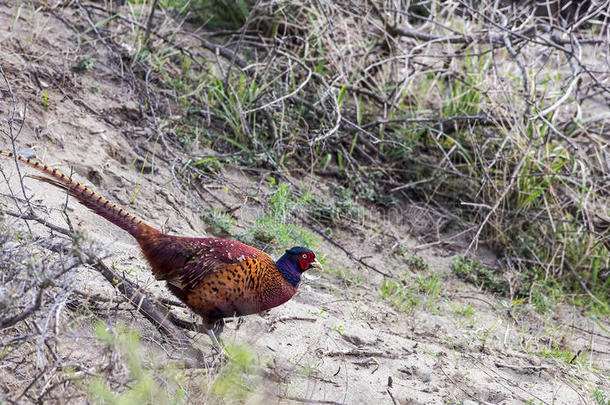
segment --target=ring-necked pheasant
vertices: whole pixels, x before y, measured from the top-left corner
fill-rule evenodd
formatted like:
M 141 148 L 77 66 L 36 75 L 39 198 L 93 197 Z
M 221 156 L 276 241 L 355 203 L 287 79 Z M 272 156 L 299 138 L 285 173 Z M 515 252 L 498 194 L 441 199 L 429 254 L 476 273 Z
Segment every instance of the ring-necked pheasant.
M 139 244 L 142 252 L 149 264 L 156 279 L 166 281 L 168 289 L 186 305 L 201 317 L 215 346 L 220 347 L 213 331 L 216 325 L 222 318 L 257 313 L 285 303 L 296 293 L 303 272 L 319 265 L 312 250 L 301 247 L 293 247 L 275 262 L 267 253 L 239 242 L 227 239 L 182 237 L 164 234 L 83 185 L 54 169 L 30 159 L 18 156 L 18 160 L 53 177 L 29 176 L 64 190 L 94 212 L 131 234 Z M 13 157 L 13 153 L 0 150 L 0 156 Z

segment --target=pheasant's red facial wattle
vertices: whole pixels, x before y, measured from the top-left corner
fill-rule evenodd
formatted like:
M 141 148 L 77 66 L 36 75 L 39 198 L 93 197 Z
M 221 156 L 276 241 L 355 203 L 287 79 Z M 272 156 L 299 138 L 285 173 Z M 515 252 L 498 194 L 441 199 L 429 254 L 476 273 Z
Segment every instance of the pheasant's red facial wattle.
M 315 258 L 314 254 L 310 252 L 305 252 L 298 255 L 298 259 L 301 270 L 301 271 L 305 271 L 310 268 L 312 262 L 313 263 L 315 259 Z

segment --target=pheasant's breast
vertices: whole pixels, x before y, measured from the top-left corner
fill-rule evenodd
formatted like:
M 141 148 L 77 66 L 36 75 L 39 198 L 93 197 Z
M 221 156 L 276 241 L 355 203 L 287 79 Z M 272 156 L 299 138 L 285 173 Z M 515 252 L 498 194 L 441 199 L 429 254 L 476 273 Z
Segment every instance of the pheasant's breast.
M 237 315 L 245 315 L 260 312 L 272 308 L 285 302 L 296 292 L 296 288 L 287 284 L 273 263 L 262 262 L 255 259 L 247 258 L 237 264 L 227 265 L 206 277 L 186 294 L 186 304 L 206 319 L 222 318 Z

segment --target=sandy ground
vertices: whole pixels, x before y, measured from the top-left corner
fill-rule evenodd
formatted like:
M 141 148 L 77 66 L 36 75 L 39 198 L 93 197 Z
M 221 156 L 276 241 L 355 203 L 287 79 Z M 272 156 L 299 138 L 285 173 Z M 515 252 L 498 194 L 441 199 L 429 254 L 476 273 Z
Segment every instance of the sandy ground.
M 356 281 L 351 283 L 329 271 L 311 274 L 292 301 L 265 314 L 245 317 L 242 322 L 229 322 L 223 335 L 225 342 L 248 343 L 267 369 L 259 392 L 250 399 L 264 403 L 271 397 L 275 403 L 417 404 L 474 403 L 503 404 L 537 403 L 550 404 L 594 404 L 593 388 L 610 393 L 610 337 L 578 308 L 562 306 L 551 314 L 509 311 L 510 303 L 456 280 L 450 271 L 455 255 L 461 251 L 458 244 L 450 250 L 438 247 L 414 251 L 422 242 L 411 236 L 415 232 L 407 221 L 403 224 L 378 223 L 381 233 L 360 228 L 335 230 L 332 237 L 347 249 L 396 277 L 407 268 L 401 258 L 393 258 L 384 253 L 397 243 L 410 255 L 417 254 L 429 264 L 429 272 L 408 271 L 408 277 L 439 275 L 443 291 L 430 305 L 421 305 L 407 312 L 398 311 L 380 296 L 383 277 L 353 262 L 340 250 L 322 241 L 315 251 L 326 260 L 327 270 L 345 269 Z M 20 18 L 14 20 L 16 6 L 0 2 L 0 65 L 4 70 L 16 95 L 27 102 L 27 111 L 18 141 L 18 148 L 32 148 L 41 162 L 64 170 L 146 221 L 173 234 L 209 236 L 200 213 L 218 203 L 210 196 L 186 195 L 183 187 L 170 182 L 175 159 L 151 140 L 155 132 L 140 112 L 132 86 L 116 78 L 121 76 L 113 62 L 104 59 L 103 43 L 83 43 L 79 49 L 75 32 L 50 12 L 21 7 Z M 68 211 L 75 227 L 106 246 L 109 255 L 107 262 L 121 269 L 131 269 L 129 276 L 159 296 L 168 296 L 161 283 L 154 281 L 138 253 L 132 237 L 74 202 L 68 202 Z M 246 175 L 237 168 L 227 167 L 207 184 L 212 192 L 230 206 L 243 205 L 235 214 L 238 219 L 237 230 L 249 227 L 259 207 L 247 198 L 257 192 L 261 176 Z M 61 209 L 66 197 L 59 191 L 26 178 L 25 182 L 36 203 L 49 208 L 49 219 L 61 223 Z M 112 294 L 112 290 L 96 272 L 84 269 L 79 276 L 78 289 L 91 293 Z M 66 332 L 65 348 L 90 340 L 90 325 L 84 324 Z M 98 47 L 92 70 L 81 75 L 70 71 L 82 52 L 89 52 Z M 555 347 L 582 353 L 573 364 L 541 354 Z M 144 319 L 130 319 L 131 326 L 139 329 L 144 339 L 158 340 L 157 332 Z M 158 154 L 152 165 L 155 171 L 142 174 L 134 162 L 146 160 L 146 151 Z M 14 377 L 0 371 L 0 393 L 17 389 Z M 6 120 L 13 106 L 4 93 L 0 103 L 1 120 Z M 2 159 L 1 166 L 16 186 L 17 177 L 13 163 Z M 203 351 L 211 351 L 208 336 L 189 334 Z M 11 210 L 6 183 L 0 184 L 0 203 Z M 319 184 L 317 179 L 294 179 L 305 184 Z M 0 138 L 0 148 L 10 148 L 7 138 Z M 95 360 L 95 353 L 73 353 Z M 37 226 L 36 231 L 44 235 L 49 232 Z M 93 85 L 100 89 L 96 94 L 89 90 Z M 607 318 L 600 323 L 610 330 Z M 112 312 L 107 317 L 121 317 Z

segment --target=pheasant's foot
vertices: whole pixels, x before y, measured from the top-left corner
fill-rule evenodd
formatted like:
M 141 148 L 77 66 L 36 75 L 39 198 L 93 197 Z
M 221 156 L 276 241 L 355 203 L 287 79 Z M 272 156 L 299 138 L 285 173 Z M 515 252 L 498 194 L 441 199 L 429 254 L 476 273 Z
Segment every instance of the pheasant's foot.
M 214 330 L 213 331 L 216 335 L 220 335 L 224 329 L 225 323 L 225 322 L 224 318 L 222 318 L 217 321 L 213 323 L 212 327 L 208 329 Z
M 222 346 L 218 340 L 214 331 L 214 329 L 207 329 L 206 332 L 212 341 L 212 343 L 215 349 L 220 353 L 226 352 Z
M 221 358 L 221 362 L 224 360 L 228 360 L 232 359 L 231 355 L 227 352 L 223 345 L 220 342 L 216 336 L 216 333 L 213 331 L 217 328 L 211 328 L 206 331 L 209 337 L 211 338 L 213 347 L 215 348 L 218 354 Z

